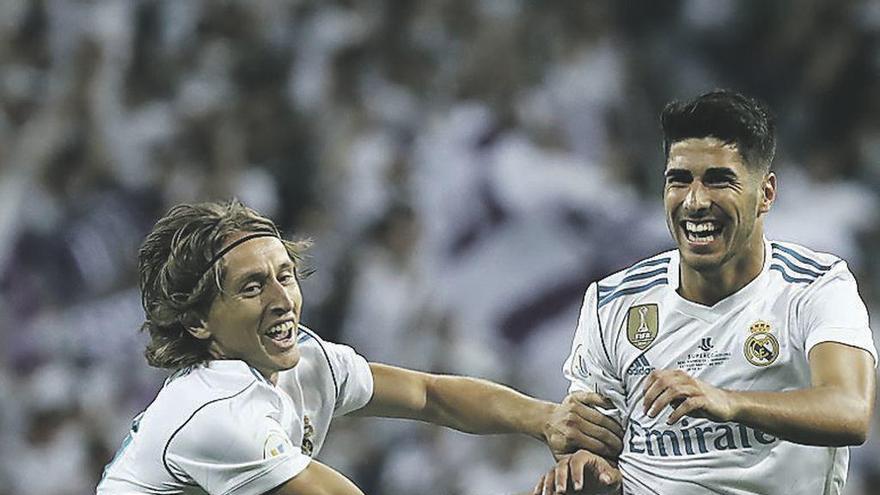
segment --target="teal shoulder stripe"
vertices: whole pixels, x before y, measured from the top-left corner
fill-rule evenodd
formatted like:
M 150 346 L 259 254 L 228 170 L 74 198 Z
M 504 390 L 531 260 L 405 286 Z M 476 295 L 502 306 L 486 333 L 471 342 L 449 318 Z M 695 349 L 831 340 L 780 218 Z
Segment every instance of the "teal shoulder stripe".
M 780 261 L 792 271 L 804 275 L 810 276 L 814 278 L 814 279 L 819 277 L 823 274 L 812 270 L 795 264 L 791 261 L 784 255 L 779 252 L 773 251 L 772 258 Z
M 598 286 L 600 294 L 603 292 L 610 292 L 624 284 L 631 281 L 647 279 L 660 274 L 665 274 L 667 271 L 667 267 L 663 267 L 646 272 L 639 273 L 627 276 L 621 282 L 614 286 Z
M 606 304 L 622 296 L 634 294 L 646 291 L 656 286 L 669 284 L 666 276 L 663 276 L 643 285 L 623 289 L 619 289 L 601 298 L 600 299 L 598 305 L 600 308 Z
M 644 267 L 651 266 L 668 263 L 672 259 L 669 257 L 665 257 L 663 258 L 659 258 L 646 260 L 638 263 L 634 265 L 626 271 L 628 272 Z
M 833 265 L 824 265 L 790 248 L 786 247 L 774 242 L 770 244 L 773 248 L 790 255 L 799 261 L 810 265 L 822 271 L 826 271 L 830 269 Z
M 811 278 L 801 278 L 793 276 L 787 273 L 786 269 L 781 265 L 775 263 L 770 265 L 770 270 L 778 271 L 781 275 L 784 280 L 790 283 L 803 283 L 810 284 L 817 279 Z
M 603 285 L 597 284 L 597 288 L 600 295 L 604 292 L 608 292 L 612 291 L 621 285 L 629 281 L 644 279 L 660 273 L 665 273 L 668 267 L 666 266 L 649 271 L 635 274 L 630 274 L 637 269 L 658 265 L 668 265 L 671 259 L 669 256 L 663 258 L 651 259 L 637 263 L 624 272 L 628 275 L 615 285 Z

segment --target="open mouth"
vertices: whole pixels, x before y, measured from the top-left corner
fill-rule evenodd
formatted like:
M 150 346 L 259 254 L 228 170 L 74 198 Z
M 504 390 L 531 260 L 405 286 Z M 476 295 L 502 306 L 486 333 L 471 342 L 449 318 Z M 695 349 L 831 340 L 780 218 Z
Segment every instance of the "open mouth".
M 683 230 L 688 241 L 694 244 L 708 244 L 720 238 L 724 226 L 719 222 L 711 220 L 692 221 L 687 220 L 681 222 L 680 225 Z
M 295 332 L 296 324 L 292 319 L 275 325 L 269 328 L 264 334 L 265 337 L 281 348 L 288 348 L 293 346 L 295 342 Z

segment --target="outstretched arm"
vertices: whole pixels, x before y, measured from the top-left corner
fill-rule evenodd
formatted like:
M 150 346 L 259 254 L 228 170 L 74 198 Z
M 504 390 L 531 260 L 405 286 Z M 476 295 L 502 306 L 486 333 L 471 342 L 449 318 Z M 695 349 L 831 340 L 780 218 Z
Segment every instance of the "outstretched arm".
M 608 423 L 594 424 L 588 419 L 571 418 L 571 424 L 580 425 L 560 432 L 555 426 L 554 415 L 566 414 L 566 410 L 556 404 L 532 398 L 507 387 L 488 381 L 469 377 L 428 374 L 381 364 L 371 363 L 374 382 L 373 397 L 367 405 L 354 414 L 365 416 L 376 416 L 415 419 L 474 434 L 521 433 L 545 442 L 554 452 L 560 454 L 578 447 L 599 451 L 602 455 L 615 456 L 620 452 L 619 426 L 598 414 L 596 420 Z
M 655 371 L 647 380 L 644 407 L 650 416 L 655 417 L 669 404 L 674 409 L 667 420 L 670 425 L 685 416 L 708 418 L 720 422 L 731 421 L 747 425 L 785 440 L 808 445 L 835 446 L 855 445 L 863 443 L 867 437 L 875 397 L 876 385 L 873 358 L 867 351 L 834 342 L 825 342 L 815 346 L 810 353 L 811 387 L 803 389 L 780 392 L 733 391 L 716 388 L 692 377 L 680 370 Z

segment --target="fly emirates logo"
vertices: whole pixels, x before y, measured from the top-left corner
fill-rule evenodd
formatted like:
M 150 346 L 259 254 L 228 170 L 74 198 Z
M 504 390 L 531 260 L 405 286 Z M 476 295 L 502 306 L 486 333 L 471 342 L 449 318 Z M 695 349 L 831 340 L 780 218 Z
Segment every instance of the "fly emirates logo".
M 761 448 L 779 441 L 776 437 L 740 424 L 728 423 L 708 423 L 696 425 L 684 420 L 669 428 L 661 430 L 646 428 L 631 419 L 628 428 L 627 449 L 630 453 L 652 457 L 678 457 L 702 454 L 718 451 Z

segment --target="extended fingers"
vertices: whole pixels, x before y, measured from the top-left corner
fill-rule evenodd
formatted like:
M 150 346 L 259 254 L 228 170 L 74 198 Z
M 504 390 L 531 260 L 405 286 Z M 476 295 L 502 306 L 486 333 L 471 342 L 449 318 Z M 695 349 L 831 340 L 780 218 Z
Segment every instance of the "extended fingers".
M 623 430 L 617 422 L 601 413 L 581 404 L 569 404 L 561 406 L 559 414 L 554 415 L 548 437 L 548 444 L 555 455 L 567 454 L 580 449 L 588 449 L 598 454 L 610 457 L 616 457 L 622 451 L 622 444 Z
M 681 391 L 681 385 L 691 384 L 693 379 L 687 374 L 680 370 L 655 370 L 649 375 L 645 385 L 645 392 L 643 404 L 645 413 L 648 413 L 652 409 L 652 405 L 669 389 L 673 389 L 673 393 Z
M 565 493 L 567 489 L 569 476 L 569 459 L 563 459 L 558 462 L 555 472 L 555 487 L 556 493 Z
M 677 422 L 684 416 L 701 409 L 705 406 L 705 402 L 702 398 L 696 397 L 690 397 L 681 402 L 672 412 L 667 420 L 667 424 L 671 425 Z
M 663 393 L 667 387 L 666 383 L 663 379 L 665 373 L 664 369 L 659 371 L 655 370 L 649 374 L 644 385 L 644 390 L 643 405 L 645 412 L 647 412 L 658 396 Z
M 549 472 L 542 476 L 533 490 L 532 495 L 552 495 L 553 480 L 555 476 L 555 465 Z
M 580 451 L 572 456 L 569 460 L 572 485 L 576 491 L 583 490 L 585 486 L 602 489 L 607 488 L 620 481 L 620 473 L 615 469 L 604 459 L 588 452 Z
M 618 437 L 624 436 L 624 430 L 618 422 L 593 408 L 582 404 L 575 404 L 571 406 L 571 412 L 575 414 L 587 422 L 602 428 L 603 429 Z
M 687 385 L 673 385 L 666 389 L 653 403 L 650 409 L 647 413 L 648 416 L 653 418 L 657 416 L 666 406 L 671 404 L 675 409 L 682 401 L 691 396 L 690 389 Z
M 597 406 L 602 407 L 609 408 L 613 407 L 613 403 L 608 399 L 596 393 L 587 391 L 575 391 L 570 393 L 563 402 L 566 403 L 579 403 L 588 406 L 593 407 Z
M 611 435 L 606 432 L 602 437 L 608 436 L 608 438 L 601 439 L 589 434 L 585 433 L 578 428 L 567 425 L 560 428 L 560 433 L 565 436 L 566 451 L 570 452 L 582 449 L 587 450 L 596 454 L 611 457 L 617 457 L 622 449 L 622 441 L 618 438 Z
M 591 447 L 573 442 L 574 438 L 569 438 L 567 444 L 568 450 L 577 450 L 577 448 L 588 448 L 601 455 L 614 456 L 618 455 L 622 449 L 622 439 L 624 432 L 622 428 L 614 419 L 610 418 L 599 412 L 585 406 L 578 405 L 571 409 L 561 424 L 570 431 L 578 431 L 605 445 L 606 450 L 600 452 Z

